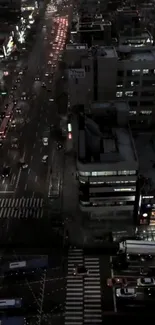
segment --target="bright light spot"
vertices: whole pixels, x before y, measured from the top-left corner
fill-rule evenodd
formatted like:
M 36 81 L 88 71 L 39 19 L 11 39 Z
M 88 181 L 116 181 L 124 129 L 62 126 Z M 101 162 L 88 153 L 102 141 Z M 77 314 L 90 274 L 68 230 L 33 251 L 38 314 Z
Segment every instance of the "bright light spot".
M 72 140 L 70 139 L 72 139 L 72 134 L 70 133 L 68 133 L 68 139 Z

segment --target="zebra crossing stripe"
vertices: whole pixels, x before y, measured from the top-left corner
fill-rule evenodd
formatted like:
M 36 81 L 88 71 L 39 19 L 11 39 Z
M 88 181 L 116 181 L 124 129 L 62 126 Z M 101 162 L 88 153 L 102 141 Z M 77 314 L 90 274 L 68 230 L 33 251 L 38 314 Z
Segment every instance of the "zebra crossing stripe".
M 0 199 L 0 218 L 8 219 L 11 218 L 15 219 L 16 218 L 20 219 L 24 218 L 28 218 L 30 217 L 38 219 L 43 218 L 43 199 L 41 198 L 6 198 L 4 199 Z

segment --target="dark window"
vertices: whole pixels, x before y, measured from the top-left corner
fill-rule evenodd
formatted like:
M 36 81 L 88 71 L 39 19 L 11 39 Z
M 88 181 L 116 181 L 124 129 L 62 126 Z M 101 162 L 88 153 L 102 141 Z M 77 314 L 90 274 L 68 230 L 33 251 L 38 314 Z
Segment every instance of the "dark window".
M 119 70 L 117 73 L 117 76 L 121 76 L 119 77 L 124 76 L 124 71 L 123 70 Z
M 90 72 L 90 67 L 91 66 L 87 65 L 85 67 L 85 72 Z

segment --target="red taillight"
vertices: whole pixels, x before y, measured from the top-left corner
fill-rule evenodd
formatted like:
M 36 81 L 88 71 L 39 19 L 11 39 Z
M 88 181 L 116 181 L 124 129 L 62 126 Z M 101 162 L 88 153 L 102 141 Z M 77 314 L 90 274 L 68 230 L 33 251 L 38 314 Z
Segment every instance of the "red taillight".
M 68 139 L 72 139 L 72 134 L 70 133 L 68 133 Z

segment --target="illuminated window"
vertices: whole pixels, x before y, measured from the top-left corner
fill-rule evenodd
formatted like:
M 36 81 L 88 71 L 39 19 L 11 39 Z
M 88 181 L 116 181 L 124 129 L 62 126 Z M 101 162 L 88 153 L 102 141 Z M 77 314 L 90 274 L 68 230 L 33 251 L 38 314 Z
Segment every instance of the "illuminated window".
M 143 110 L 139 112 L 143 115 L 151 115 L 152 114 L 152 110 L 148 111 L 150 110 L 146 111 Z
M 148 74 L 149 73 L 149 69 L 143 69 L 143 74 Z
M 126 91 L 125 94 L 125 96 L 129 97 L 133 97 L 133 91 Z
M 134 69 L 136 70 L 132 70 L 132 75 L 135 75 L 140 74 L 140 69 Z
M 124 92 L 116 92 L 116 96 L 117 98 L 122 97 L 123 93 Z
M 130 110 L 129 113 L 131 115 L 136 115 L 138 113 L 135 111 Z

